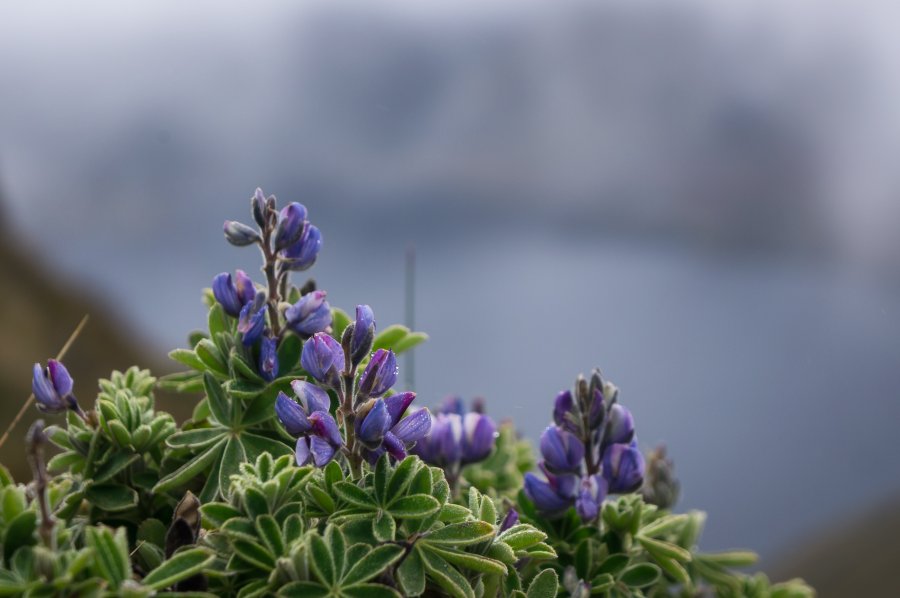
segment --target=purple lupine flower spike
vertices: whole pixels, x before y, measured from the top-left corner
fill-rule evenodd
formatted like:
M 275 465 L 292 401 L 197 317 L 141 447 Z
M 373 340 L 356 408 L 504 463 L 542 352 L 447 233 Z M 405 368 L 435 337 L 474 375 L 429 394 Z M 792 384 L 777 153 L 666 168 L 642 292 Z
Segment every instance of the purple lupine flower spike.
M 291 384 L 293 390 L 308 413 L 312 413 L 316 411 L 322 411 L 329 412 L 330 400 L 326 391 L 311 383 L 301 380 L 295 380 Z
M 301 203 L 293 202 L 280 210 L 274 241 L 276 250 L 282 250 L 298 241 L 304 231 L 304 227 L 308 225 L 306 221 L 307 215 L 307 210 Z
M 604 442 L 611 444 L 617 443 L 622 444 L 628 444 L 632 441 L 635 432 L 633 417 L 629 410 L 620 404 L 616 403 L 610 408 L 606 425 L 606 430 L 604 438 Z
M 395 356 L 392 350 L 379 349 L 373 356 L 360 378 L 358 395 L 362 399 L 370 397 L 379 397 L 387 392 L 396 382 L 399 372 Z
M 542 434 L 540 438 L 540 449 L 545 462 L 553 472 L 579 472 L 584 456 L 584 444 L 573 434 L 557 426 L 549 426 Z
M 57 414 L 70 409 L 81 414 L 81 410 L 72 392 L 74 382 L 64 365 L 56 360 L 50 359 L 46 368 L 42 368 L 39 363 L 34 364 L 33 371 L 32 388 L 38 409 L 46 413 Z
M 359 364 L 371 350 L 374 339 L 375 327 L 374 313 L 370 306 L 366 305 L 358 305 L 356 308 L 356 319 L 353 325 L 350 342 L 350 350 L 351 362 L 355 365 Z
M 559 496 L 550 485 L 530 472 L 525 474 L 524 483 L 524 490 L 526 495 L 534 504 L 538 511 L 551 517 L 560 515 L 566 511 L 571 505 L 571 501 L 565 499 Z
M 240 222 L 226 220 L 223 226 L 223 230 L 227 241 L 233 245 L 238 246 L 246 246 L 260 241 L 261 239 L 258 232 L 249 226 Z
M 308 433 L 312 428 L 306 413 L 302 407 L 282 392 L 279 393 L 276 399 L 275 410 L 278 418 L 289 434 L 293 436 L 297 436 Z
M 496 426 L 492 419 L 481 413 L 475 412 L 469 412 L 462 418 L 462 446 L 461 461 L 463 465 L 480 461 L 488 457 L 493 448 L 496 435 Z
M 605 451 L 603 459 L 603 474 L 608 484 L 609 492 L 614 493 L 629 493 L 638 489 L 642 486 L 645 467 L 644 457 L 637 447 L 635 441 L 630 444 L 613 444 Z
M 292 271 L 302 271 L 311 267 L 315 262 L 321 247 L 322 242 L 320 230 L 315 225 L 307 224 L 299 238 L 299 239 L 282 251 L 281 256 L 285 268 Z
M 344 352 L 338 342 L 328 334 L 320 332 L 315 334 L 304 343 L 301 355 L 301 366 L 319 382 L 332 388 L 337 388 L 340 383 L 339 375 L 345 366 Z
M 326 331 L 332 322 L 332 314 L 330 306 L 325 299 L 326 291 L 317 290 L 306 294 L 296 303 L 288 308 L 284 314 L 289 328 L 300 336 L 307 337 L 319 332 Z
M 360 409 L 356 417 L 362 417 L 357 420 L 357 438 L 364 444 L 373 449 L 378 447 L 381 443 L 385 434 L 391 427 L 391 419 L 385 403 L 383 399 L 375 399 Z
M 274 380 L 278 375 L 279 365 L 277 353 L 277 343 L 276 339 L 267 336 L 263 336 L 260 346 L 259 369 L 260 373 L 265 380 L 270 381 Z

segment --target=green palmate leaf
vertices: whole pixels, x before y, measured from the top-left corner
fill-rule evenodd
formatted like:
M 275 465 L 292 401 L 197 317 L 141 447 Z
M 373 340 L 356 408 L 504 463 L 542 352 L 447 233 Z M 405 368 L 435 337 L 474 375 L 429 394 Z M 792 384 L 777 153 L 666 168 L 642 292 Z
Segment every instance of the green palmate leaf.
M 657 566 L 650 563 L 640 563 L 629 567 L 623 571 L 620 579 L 626 585 L 632 588 L 642 588 L 654 584 L 660 578 L 661 574 L 660 570 Z
M 448 503 L 443 505 L 439 516 L 439 520 L 445 523 L 456 523 L 466 520 L 472 514 L 466 507 L 452 503 Z
M 86 545 L 93 550 L 94 558 L 92 565 L 95 574 L 103 578 L 114 588 L 118 588 L 130 575 L 129 554 L 125 528 L 118 528 L 114 534 L 107 528 L 101 528 L 87 527 L 86 532 Z
M 608 574 L 616 576 L 630 563 L 630 557 L 626 554 L 614 554 L 604 559 L 597 570 L 597 574 Z
M 396 499 L 390 505 L 388 509 L 393 516 L 400 518 L 408 518 L 413 519 L 426 517 L 439 511 L 441 504 L 434 497 L 424 494 L 415 494 Z
M 379 504 L 384 504 L 386 501 L 386 493 L 388 474 L 388 455 L 384 454 L 376 463 L 373 479 L 373 485 L 376 499 Z
M 211 444 L 222 439 L 227 430 L 218 426 L 211 428 L 201 428 L 178 432 L 174 433 L 166 439 L 166 444 L 172 448 L 181 448 L 188 447 L 198 449 Z
M 546 569 L 535 577 L 530 585 L 526 594 L 527 598 L 554 598 L 557 594 L 559 586 L 557 573 L 552 569 Z
M 371 583 L 365 583 L 341 588 L 341 596 L 349 598 L 397 598 L 401 596 L 397 591 L 389 587 L 383 585 Z
M 230 332 L 230 327 L 228 317 L 220 304 L 214 303 L 211 307 L 208 313 L 208 329 L 211 337 L 215 337 L 217 334 Z
M 270 571 L 275 567 L 275 562 L 271 554 L 262 546 L 256 542 L 243 539 L 237 539 L 232 542 L 235 554 L 247 563 L 255 567 L 264 571 Z
M 255 461 L 258 457 L 264 453 L 269 453 L 272 457 L 277 458 L 286 455 L 293 455 L 293 447 L 286 444 L 280 441 L 274 440 L 261 435 L 245 431 L 240 434 L 240 439 L 245 451 L 246 456 L 249 461 Z
M 463 546 L 482 542 L 490 539 L 493 537 L 495 530 L 494 526 L 482 521 L 468 521 L 449 525 L 430 533 L 425 537 L 429 543 L 451 546 Z
M 396 577 L 403 594 L 409 596 L 417 596 L 421 594 L 425 591 L 426 583 L 425 569 L 418 548 L 414 548 L 401 563 L 397 568 Z
M 246 358 L 236 348 L 231 351 L 229 358 L 230 365 L 231 365 L 235 372 L 247 379 L 258 384 L 265 384 L 265 379 L 257 373 L 256 369 L 254 366 L 247 362 Z
M 399 496 L 404 493 L 410 483 L 418 465 L 420 462 L 417 456 L 408 456 L 398 464 L 390 478 L 390 481 L 387 487 L 387 496 Z
M 8 523 L 5 532 L 2 537 L 2 550 L 4 558 L 8 561 L 17 549 L 23 546 L 29 546 L 35 544 L 35 532 L 37 525 L 37 514 L 33 511 L 24 511 L 13 517 Z
M 178 582 L 198 574 L 207 566 L 211 564 L 215 557 L 204 548 L 195 548 L 179 552 L 149 573 L 142 581 L 143 585 L 155 590 L 162 590 L 172 586 Z
M 277 352 L 279 368 L 282 373 L 286 373 L 291 371 L 298 365 L 302 348 L 302 341 L 297 335 L 289 334 L 283 338 L 283 339 L 278 347 Z M 341 338 L 339 334 L 337 338 Z
M 428 552 L 420 551 L 419 553 L 429 577 L 448 594 L 456 598 L 475 598 L 475 594 L 470 584 L 466 578 L 448 562 L 436 554 Z
M 393 349 L 395 345 L 407 336 L 410 332 L 408 327 L 396 324 L 386 328 L 376 335 L 373 345 L 373 351 L 380 349 Z
M 542 541 L 546 539 L 546 534 L 535 528 L 529 525 L 522 524 L 518 524 L 499 534 L 498 539 L 506 543 L 514 550 L 518 550 L 523 549 Z
M 217 421 L 224 426 L 228 426 L 231 422 L 230 403 L 221 386 L 209 372 L 204 374 L 204 386 L 212 416 Z
M 341 481 L 334 484 L 333 488 L 336 494 L 343 500 L 352 504 L 363 508 L 372 509 L 376 509 L 376 503 L 369 493 L 350 482 L 345 482 Z
M 204 363 L 193 350 L 180 348 L 174 350 L 169 353 L 169 358 L 195 370 L 202 371 L 206 370 L 206 366 Z
M 303 581 L 301 582 L 293 582 L 286 585 L 279 589 L 278 596 L 286 598 L 321 598 L 329 595 L 329 589 L 315 582 Z
M 702 561 L 724 567 L 742 568 L 754 565 L 758 560 L 758 555 L 751 551 L 729 551 L 727 552 L 715 553 L 699 555 L 695 556 L 695 560 L 702 560 Z
M 156 493 L 176 488 L 182 486 L 195 477 L 202 473 L 214 462 L 219 458 L 227 441 L 223 439 L 208 448 L 202 453 L 189 461 L 177 470 L 162 478 L 156 485 L 153 490 Z
M 645 526 L 640 529 L 640 535 L 647 537 L 659 537 L 670 533 L 680 528 L 687 523 L 690 518 L 689 515 L 667 515 Z
M 137 504 L 138 499 L 136 491 L 124 485 L 116 484 L 92 484 L 86 491 L 85 496 L 91 505 L 103 510 L 111 512 L 123 511 L 133 507 Z
M 309 539 L 310 563 L 316 575 L 322 583 L 328 586 L 334 585 L 335 579 L 335 567 L 333 558 L 324 539 L 320 536 L 316 535 L 311 535 Z
M 385 571 L 403 555 L 404 550 L 401 546 L 395 545 L 383 545 L 374 549 L 355 564 L 352 564 L 349 570 L 342 581 L 342 585 L 349 585 L 356 584 L 367 581 Z
M 229 504 L 218 502 L 214 502 L 201 505 L 202 522 L 205 529 L 214 529 L 222 526 L 227 521 L 233 518 L 239 517 L 241 513 Z
M 220 351 L 212 341 L 208 339 L 204 339 L 199 342 L 194 349 L 198 357 L 203 363 L 207 369 L 214 371 L 223 376 L 227 376 L 229 372 L 226 362 Z
M 256 518 L 256 528 L 261 539 L 272 554 L 277 555 L 283 554 L 285 549 L 284 542 L 279 525 L 271 515 L 266 514 Z
M 227 440 L 225 448 L 221 456 L 219 474 L 219 488 L 222 495 L 226 497 L 230 495 L 231 480 L 231 476 L 238 473 L 241 463 L 245 462 L 246 456 L 241 440 L 236 437 L 232 437 Z
M 643 547 L 654 556 L 661 556 L 688 563 L 691 559 L 691 553 L 687 550 L 671 543 L 641 536 L 635 537 Z
M 380 542 L 390 542 L 394 541 L 396 532 L 396 523 L 392 516 L 382 511 L 380 509 L 372 520 L 372 530 L 374 538 Z
M 426 544 L 425 549 L 439 556 L 452 564 L 474 571 L 491 574 L 505 575 L 507 571 L 506 564 L 488 557 L 476 554 L 464 552 L 456 549 L 448 548 L 442 548 L 437 546 Z
M 257 395 L 244 410 L 241 419 L 242 426 L 254 426 L 275 417 L 274 405 L 277 397 L 277 389 L 273 388 Z
M 655 562 L 668 574 L 678 582 L 684 584 L 689 587 L 691 586 L 691 580 L 690 576 L 684 567 L 677 561 L 668 557 L 660 555 L 653 555 Z
M 394 344 L 393 351 L 398 354 L 402 353 L 411 349 L 420 344 L 428 339 L 427 334 L 419 332 L 411 332 L 405 336 L 405 337 Z

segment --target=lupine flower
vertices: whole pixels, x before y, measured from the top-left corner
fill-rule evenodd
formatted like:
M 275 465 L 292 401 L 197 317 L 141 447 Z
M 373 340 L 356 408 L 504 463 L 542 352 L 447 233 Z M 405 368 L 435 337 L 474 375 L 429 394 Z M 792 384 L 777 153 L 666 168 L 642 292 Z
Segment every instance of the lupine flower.
M 645 465 L 643 456 L 634 441 L 630 444 L 612 444 L 605 452 L 603 458 L 603 474 L 607 481 L 610 493 L 626 493 L 633 492 L 642 486 Z
M 301 397 L 301 405 L 282 392 L 277 396 L 275 408 L 276 414 L 288 433 L 297 438 L 295 457 L 297 464 L 301 466 L 311 462 L 321 468 L 330 461 L 342 444 L 342 439 L 336 422 L 327 410 L 327 394 L 313 385 L 296 380 L 292 385 Z
M 395 355 L 392 350 L 379 349 L 372 357 L 360 378 L 358 396 L 362 399 L 370 397 L 378 397 L 384 394 L 393 386 L 397 379 L 399 371 Z
M 302 271 L 311 267 L 315 262 L 322 243 L 320 231 L 316 226 L 309 224 L 305 226 L 303 231 L 299 238 L 291 245 L 284 249 L 281 253 L 282 262 L 287 270 L 296 271 Z
M 374 313 L 370 306 L 366 305 L 358 305 L 356 308 L 356 320 L 350 327 L 350 355 L 352 364 L 357 365 L 362 361 L 372 348 L 374 337 L 375 328 Z
M 634 436 L 634 424 L 633 417 L 629 410 L 620 404 L 616 403 L 611 406 L 608 413 L 604 437 L 604 442 L 608 444 L 629 444 L 632 440 Z
M 427 409 L 416 409 L 404 417 L 415 397 L 415 392 L 402 392 L 383 399 L 371 399 L 357 410 L 357 437 L 366 448 L 365 454 L 370 462 L 374 463 L 384 452 L 388 452 L 394 459 L 401 460 L 407 456 L 407 452 L 419 441 L 429 433 L 432 423 L 431 416 Z
M 256 222 L 261 227 L 265 227 L 267 222 L 266 198 L 261 188 L 257 188 L 254 194 L 251 198 L 251 211 Z
M 584 444 L 573 434 L 557 426 L 549 426 L 542 434 L 540 438 L 540 448 L 544 461 L 551 470 L 557 473 L 574 472 L 580 471 L 585 451 Z
M 532 473 L 529 472 L 525 474 L 524 483 L 524 491 L 527 496 L 541 513 L 548 516 L 557 516 L 562 514 L 572 506 L 572 501 L 559 495 L 549 483 L 540 479 Z
M 224 233 L 228 242 L 236 246 L 246 246 L 260 241 L 261 239 L 258 232 L 249 226 L 245 224 L 235 221 L 226 220 L 223 226 Z
M 511 507 L 507 513 L 502 521 L 500 526 L 499 533 L 503 532 L 518 524 L 519 520 L 519 515 L 516 509 Z
M 577 427 L 574 421 L 574 401 L 571 391 L 566 390 L 559 393 L 556 398 L 554 404 L 554 421 L 557 425 L 562 427 L 571 432 L 577 431 Z
M 259 367 L 260 373 L 265 380 L 270 381 L 274 380 L 278 376 L 279 365 L 277 353 L 277 340 L 268 336 L 263 336 L 260 346 Z
M 493 449 L 496 435 L 496 425 L 489 416 L 473 411 L 466 413 L 462 399 L 455 397 L 448 397 L 443 402 L 442 406 L 432 418 L 431 433 L 416 446 L 414 452 L 428 463 L 453 470 L 458 470 L 461 466 L 480 461 L 488 457 Z
M 254 300 L 256 291 L 251 279 L 243 270 L 236 270 L 234 279 L 230 273 L 222 272 L 214 278 L 212 286 L 214 297 L 228 315 L 238 317 L 243 307 Z
M 345 366 L 345 360 L 343 350 L 336 340 L 325 332 L 316 333 L 304 343 L 301 355 L 301 365 L 311 376 L 321 383 L 332 388 L 337 388 L 340 383 L 339 375 Z
M 72 393 L 74 381 L 63 364 L 56 360 L 50 359 L 46 368 L 42 368 L 40 364 L 34 364 L 33 371 L 32 389 L 34 394 L 38 409 L 46 413 L 57 414 L 70 409 L 79 413 L 81 412 L 76 399 Z
M 304 231 L 304 227 L 308 225 L 306 220 L 307 216 L 307 209 L 301 204 L 296 202 L 292 202 L 280 211 L 276 229 L 274 242 L 276 250 L 284 249 L 293 244 L 300 238 Z
M 260 291 L 256 295 L 253 301 L 245 305 L 240 311 L 237 329 L 242 335 L 242 342 L 245 346 L 249 346 L 256 342 L 262 335 L 265 328 L 266 296 L 264 292 Z
M 332 324 L 332 314 L 330 306 L 325 299 L 326 291 L 314 291 L 302 296 L 299 301 L 286 310 L 285 315 L 288 327 L 297 334 L 303 336 L 310 336 L 316 333 L 325 331 Z
M 575 502 L 576 511 L 583 521 L 592 521 L 598 517 L 600 506 L 607 493 L 608 484 L 604 477 L 600 475 L 590 475 L 582 478 L 581 483 L 581 487 Z

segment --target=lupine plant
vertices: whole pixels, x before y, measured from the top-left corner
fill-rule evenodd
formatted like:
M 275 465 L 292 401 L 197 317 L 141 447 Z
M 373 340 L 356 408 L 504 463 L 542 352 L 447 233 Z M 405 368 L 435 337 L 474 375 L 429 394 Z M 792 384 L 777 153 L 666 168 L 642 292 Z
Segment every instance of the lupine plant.
M 250 199 L 251 224 L 226 220 L 223 235 L 235 247 L 257 247 L 262 257 L 261 278 L 239 270 L 217 274 L 203 297 L 208 307 L 207 330 L 190 334 L 188 346 L 169 355 L 188 370 L 159 379 L 136 367 L 101 380 L 94 401 L 78 403 L 88 393 L 57 359 L 33 366 L 32 385 L 37 409 L 54 424 L 35 421 L 26 438 L 33 480 L 17 483 L 0 467 L 0 596 L 310 596 L 357 597 L 424 596 L 536 598 L 559 596 L 811 596 L 813 591 L 799 581 L 772 585 L 763 574 L 743 575 L 734 570 L 754 563 L 754 554 L 742 551 L 706 555 L 696 549 L 704 515 L 671 513 L 679 491 L 672 464 L 661 447 L 645 457 L 638 447 L 633 416 L 618 400 L 618 390 L 596 371 L 559 395 L 548 409 L 553 421 L 540 437 L 537 469 L 530 446 L 508 421 L 497 424 L 486 412 L 485 402 L 448 398 L 433 412 L 417 404 L 413 390 L 398 388 L 398 355 L 425 341 L 425 335 L 396 324 L 379 329 L 372 307 L 361 303 L 349 314 L 331 305 L 312 279 L 296 287 L 290 276 L 314 266 L 323 237 L 299 202 L 280 207 L 258 189 Z M 191 417 L 181 424 L 155 407 L 154 390 L 162 388 L 196 401 Z

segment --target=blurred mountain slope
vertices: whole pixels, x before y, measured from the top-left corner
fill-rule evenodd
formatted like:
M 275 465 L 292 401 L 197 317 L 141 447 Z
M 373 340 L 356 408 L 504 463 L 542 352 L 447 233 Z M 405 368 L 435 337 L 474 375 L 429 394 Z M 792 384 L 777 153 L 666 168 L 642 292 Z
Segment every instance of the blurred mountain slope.
M 818 598 L 842 598 L 858 596 L 896 596 L 900 591 L 900 570 L 897 566 L 900 561 L 900 496 L 896 496 L 862 512 L 858 517 L 849 521 L 833 521 L 835 529 L 812 538 L 803 545 L 798 545 L 796 550 L 786 554 L 779 564 L 773 564 L 771 572 L 773 579 L 787 579 L 801 576 L 816 589 Z
M 113 369 L 124 369 L 134 364 L 149 368 L 157 374 L 172 369 L 163 355 L 149 355 L 138 339 L 129 334 L 129 326 L 115 317 L 100 297 L 90 296 L 72 280 L 58 274 L 51 274 L 49 268 L 34 259 L 29 250 L 7 226 L 0 200 L 0 278 L 3 282 L 3 291 L 0 295 L 0 434 L 5 430 L 31 391 L 31 367 L 37 361 L 44 363 L 56 354 L 84 315 L 89 313 L 90 321 L 67 355 L 65 362 L 75 380 L 75 392 L 84 408 L 92 406 L 98 377 L 107 377 Z M 40 416 L 36 409 L 31 409 L 14 430 L 4 446 L 0 450 L 0 460 L 20 481 L 29 475 L 21 440 L 31 422 Z M 60 416 L 44 416 L 48 422 L 59 420 Z

